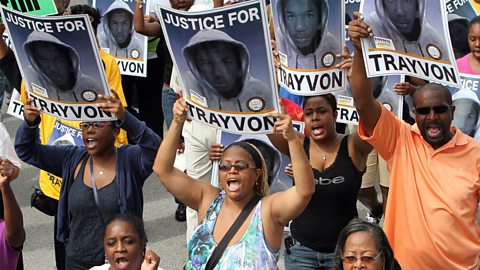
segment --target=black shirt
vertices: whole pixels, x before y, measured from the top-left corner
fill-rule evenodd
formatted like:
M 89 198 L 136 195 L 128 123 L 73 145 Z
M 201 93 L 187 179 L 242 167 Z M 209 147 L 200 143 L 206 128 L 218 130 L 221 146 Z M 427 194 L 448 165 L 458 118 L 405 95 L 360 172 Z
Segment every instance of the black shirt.
M 358 216 L 356 205 L 358 194 L 361 184 L 363 172 L 359 172 L 353 163 L 348 152 L 348 136 L 345 136 L 342 140 L 336 157 L 333 163 L 322 172 L 314 168 L 313 169 L 315 185 L 315 191 L 309 203 L 303 213 L 291 222 L 291 232 L 294 238 L 302 244 L 316 251 L 326 253 L 330 253 L 334 252 L 338 236 L 346 224 L 353 218 Z M 310 142 L 309 138 L 305 138 L 304 143 L 304 149 L 309 157 Z

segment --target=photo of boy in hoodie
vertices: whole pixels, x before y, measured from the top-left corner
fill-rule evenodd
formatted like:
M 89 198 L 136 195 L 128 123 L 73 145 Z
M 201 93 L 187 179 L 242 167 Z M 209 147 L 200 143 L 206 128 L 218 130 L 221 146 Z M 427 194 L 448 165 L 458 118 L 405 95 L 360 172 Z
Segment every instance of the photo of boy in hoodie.
M 191 37 L 188 43 L 183 49 L 183 53 L 188 67 L 188 71 L 186 75 L 182 77 L 188 94 L 195 100 L 200 101 L 200 105 L 208 106 L 208 108 L 232 112 L 257 112 L 273 108 L 273 97 L 272 92 L 265 82 L 257 79 L 250 75 L 250 54 L 245 44 L 233 39 L 227 33 L 217 30 L 201 30 Z
M 128 4 L 120 0 L 115 0 L 111 4 L 103 14 L 102 27 L 99 29 L 98 38 L 101 49 L 106 49 L 108 53 L 116 57 L 122 58 L 139 59 L 143 59 L 144 51 L 144 43 L 141 36 L 134 31 L 133 22 L 133 16 L 134 14 Z
M 27 74 L 26 78 L 30 84 L 33 84 L 32 91 L 37 94 L 56 100 L 70 102 L 76 102 L 95 101 L 98 94 L 103 92 L 101 84 L 91 77 L 81 72 L 80 65 L 80 59 L 76 50 L 69 45 L 64 43 L 52 35 L 44 32 L 34 31 L 28 36 L 26 41 L 23 46 L 26 55 L 29 61 L 29 64 L 26 69 Z
M 478 97 L 474 91 L 469 90 L 465 89 L 462 89 L 453 94 L 452 99 L 454 107 L 455 105 L 454 117 L 452 123 L 464 133 L 480 141 L 480 101 Z
M 291 68 L 302 69 L 319 69 L 333 66 L 335 62 L 335 55 L 342 52 L 342 45 L 339 39 L 329 31 L 328 24 L 329 8 L 329 4 L 327 0 L 277 0 L 276 5 L 277 18 L 275 36 L 276 34 L 277 47 L 282 63 Z M 343 30 L 343 21 L 339 26 L 339 31 Z
M 424 57 L 433 58 L 437 60 L 448 60 L 449 56 L 445 42 L 437 30 L 434 29 L 427 19 L 431 17 L 427 15 L 427 7 L 430 11 L 439 10 L 435 13 L 440 15 L 445 7 L 440 5 L 440 1 L 434 0 L 377 0 L 364 2 L 365 21 L 372 29 L 374 36 L 391 39 L 395 50 Z M 442 28 L 441 23 L 436 29 Z M 428 14 L 434 14 L 430 12 Z

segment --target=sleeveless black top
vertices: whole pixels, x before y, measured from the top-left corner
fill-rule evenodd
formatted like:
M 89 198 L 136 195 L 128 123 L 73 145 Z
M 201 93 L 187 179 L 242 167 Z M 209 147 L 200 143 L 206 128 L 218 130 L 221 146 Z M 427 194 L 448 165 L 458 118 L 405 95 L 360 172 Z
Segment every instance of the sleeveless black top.
M 103 221 L 96 206 L 92 189 L 84 184 L 83 179 L 85 171 L 85 166 L 89 156 L 86 156 L 82 163 L 79 171 L 72 185 L 69 195 L 70 234 L 66 247 L 66 261 L 67 269 L 88 269 L 94 266 L 104 264 L 105 258 L 103 244 L 103 234 L 105 227 L 104 222 L 116 213 L 120 213 L 119 196 L 118 188 L 115 177 L 112 182 L 97 190 L 99 205 L 103 215 L 106 220 Z
M 335 251 L 336 242 L 341 231 L 351 219 L 358 216 L 356 205 L 358 194 L 361 184 L 363 172 L 358 171 L 354 165 L 349 155 L 348 148 L 348 136 L 345 136 L 342 140 L 336 157 L 333 163 L 322 172 L 314 168 L 313 169 L 315 185 L 315 191 L 309 203 L 303 213 L 291 222 L 291 232 L 294 238 L 302 244 L 316 251 L 324 253 L 331 253 Z M 306 137 L 304 141 L 304 148 L 309 158 L 310 140 Z

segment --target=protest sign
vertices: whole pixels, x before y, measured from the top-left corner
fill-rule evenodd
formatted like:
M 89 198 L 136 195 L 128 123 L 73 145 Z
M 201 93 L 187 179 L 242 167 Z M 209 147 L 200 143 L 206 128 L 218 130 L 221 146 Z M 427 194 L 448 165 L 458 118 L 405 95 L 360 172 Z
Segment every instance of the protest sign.
M 99 94 L 110 94 L 104 71 L 90 21 L 87 15 L 62 17 L 41 17 L 23 14 L 13 10 L 2 7 L 1 11 L 12 42 L 14 51 L 29 97 L 33 98 L 33 104 L 46 113 L 63 119 L 92 121 L 97 120 L 110 120 L 114 119 L 113 113 L 101 111 L 96 104 L 102 101 L 98 98 Z
M 452 94 L 453 105 L 455 106 L 454 117 L 452 123 L 464 133 L 480 141 L 480 80 L 480 76 L 468 74 L 460 73 L 461 88 L 449 88 Z
M 291 187 L 293 183 L 292 178 L 285 173 L 284 169 L 290 162 L 290 158 L 276 149 L 265 134 L 259 135 L 243 135 L 235 134 L 224 131 L 217 133 L 217 143 L 223 144 L 225 148 L 232 143 L 239 141 L 244 141 L 253 144 L 261 153 L 265 160 L 268 176 L 269 189 L 271 194 L 277 192 L 282 191 Z M 213 165 L 212 175 L 212 179 L 211 183 L 216 186 L 219 186 L 218 173 L 218 169 L 219 161 L 215 161 Z M 304 127 L 304 122 L 293 121 L 294 127 L 295 130 L 303 133 Z
M 40 16 L 43 15 L 52 15 L 57 14 L 57 10 L 54 0 L 1 0 L 0 3 L 5 6 L 9 8 L 23 13 Z
M 9 105 L 7 109 L 7 113 L 21 120 L 24 120 L 23 111 L 23 103 L 21 102 L 20 95 L 19 91 L 18 91 L 15 89 L 14 88 L 11 96 Z
M 342 53 L 344 40 L 345 14 L 343 1 L 335 0 L 308 0 L 304 1 L 292 0 L 272 0 L 272 6 L 276 40 L 280 66 L 277 72 L 277 78 L 280 84 L 293 94 L 309 96 L 322 94 L 345 89 L 345 70 L 334 67 L 343 60 L 335 56 Z
M 116 58 L 118 64 L 122 75 L 129 75 L 133 76 L 146 77 L 147 71 L 147 56 L 148 38 L 134 31 L 133 18 L 135 1 L 109 0 L 97 0 L 92 2 L 96 8 L 102 11 L 102 22 L 98 25 L 97 35 L 100 47 L 107 52 Z M 145 14 L 148 14 L 149 6 L 149 0 L 142 8 Z
M 344 0 L 345 2 L 345 41 L 349 50 L 350 53 L 353 53 L 354 48 L 350 41 L 350 37 L 348 35 L 348 24 L 353 18 L 353 13 L 360 10 L 360 4 L 361 0 Z
M 386 108 L 402 119 L 403 111 L 403 96 L 396 94 L 393 90 L 396 83 L 404 82 L 404 76 L 396 75 L 389 76 L 385 76 L 372 78 L 373 96 Z M 337 96 L 337 112 L 338 114 L 336 122 L 341 123 L 358 125 L 359 116 L 355 108 L 353 98 L 350 91 L 349 91 Z
M 445 5 L 448 14 L 456 14 L 461 17 L 466 18 L 469 20 L 476 16 L 477 12 L 471 2 L 475 1 L 473 0 L 446 0 L 446 7 Z
M 454 57 L 449 34 L 444 0 L 392 1 L 374 0 L 370 1 L 363 1 L 360 8 L 366 22 L 372 30 L 374 37 L 362 39 L 363 54 L 368 77 L 391 75 L 408 75 L 443 84 L 454 86 L 459 85 L 459 78 Z
M 268 29 L 265 3 L 256 0 L 221 8 L 199 12 L 184 12 L 159 6 L 157 8 L 165 37 L 174 62 L 179 72 L 184 97 L 188 103 L 190 116 L 195 120 L 216 128 L 235 133 L 269 133 L 275 121 L 265 115 L 269 112 L 278 111 L 277 85 L 274 78 L 273 65 Z

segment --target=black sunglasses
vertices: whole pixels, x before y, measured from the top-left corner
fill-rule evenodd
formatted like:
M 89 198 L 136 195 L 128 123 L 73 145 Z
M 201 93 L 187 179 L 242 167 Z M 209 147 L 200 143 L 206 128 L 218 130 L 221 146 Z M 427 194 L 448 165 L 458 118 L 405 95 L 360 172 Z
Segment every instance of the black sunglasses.
M 236 170 L 240 171 L 245 170 L 249 168 L 255 169 L 255 167 L 249 167 L 251 166 L 247 163 L 239 163 L 235 164 L 219 164 L 219 170 L 222 171 L 226 172 L 230 171 L 232 167 Z
M 438 105 L 440 106 L 426 107 L 418 107 L 414 108 L 416 113 L 423 115 L 426 115 L 430 113 L 432 109 L 435 112 L 433 113 L 439 114 L 447 112 L 450 107 L 451 106 L 445 105 Z

